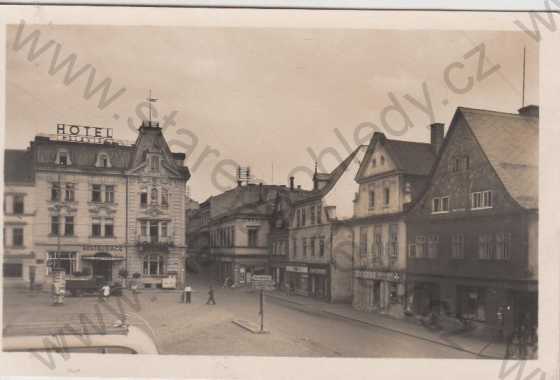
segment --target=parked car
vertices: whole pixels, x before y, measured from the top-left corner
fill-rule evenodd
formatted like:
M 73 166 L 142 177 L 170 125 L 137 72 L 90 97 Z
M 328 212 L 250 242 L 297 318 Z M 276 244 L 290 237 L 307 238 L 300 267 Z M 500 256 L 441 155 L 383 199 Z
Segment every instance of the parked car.
M 35 352 L 40 353 L 57 352 L 78 353 L 96 353 L 109 354 L 113 353 L 124 354 L 160 354 L 155 341 L 142 328 L 130 325 L 120 320 L 102 328 L 95 328 L 88 326 L 75 325 L 67 323 L 63 325 L 34 323 L 29 326 L 23 326 L 11 325 L 4 329 L 2 342 L 3 352 Z M 88 339 L 83 339 L 86 334 Z

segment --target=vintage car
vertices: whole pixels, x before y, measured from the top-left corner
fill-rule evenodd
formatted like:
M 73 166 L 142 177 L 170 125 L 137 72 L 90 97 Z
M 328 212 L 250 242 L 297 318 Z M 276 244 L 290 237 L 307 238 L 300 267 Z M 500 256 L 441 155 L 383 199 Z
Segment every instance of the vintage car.
M 11 325 L 3 329 L 2 348 L 4 352 L 29 352 L 46 353 L 50 352 L 65 353 L 97 353 L 108 354 L 112 353 L 123 354 L 160 354 L 154 339 L 140 326 L 129 325 L 125 320 L 118 320 L 107 326 L 98 326 L 84 325 L 84 321 L 96 321 L 91 319 L 87 320 L 82 319 L 80 324 L 66 323 L 62 324 L 42 323 L 36 323 L 25 325 Z

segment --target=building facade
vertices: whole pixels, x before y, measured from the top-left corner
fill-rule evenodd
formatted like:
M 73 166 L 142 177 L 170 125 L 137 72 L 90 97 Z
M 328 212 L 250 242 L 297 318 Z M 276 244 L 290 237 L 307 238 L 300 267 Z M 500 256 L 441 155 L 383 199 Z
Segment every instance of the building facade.
M 522 109 L 516 114 L 461 108 L 456 110 L 426 191 L 414 205 L 407 218 L 408 262 L 407 268 L 408 284 L 407 294 L 409 306 L 417 315 L 433 312 L 481 322 L 489 326 L 500 327 L 502 310 L 507 307 L 513 310 L 516 325 L 524 322 L 537 324 L 538 250 L 537 246 L 538 220 L 538 107 L 530 106 Z
M 35 211 L 31 222 L 34 253 L 42 265 L 36 269 L 48 284 L 54 270 L 64 270 L 68 277 L 96 277 L 108 282 L 120 281 L 123 271 L 140 274 L 146 287 L 161 287 L 165 279 L 171 279 L 170 283 L 175 285 L 184 281 L 185 234 L 184 213 L 185 186 L 190 174 L 184 164 L 185 154 L 171 152 L 157 123 L 144 122 L 140 128 L 136 143 L 127 145 L 109 140 L 89 142 L 61 135 L 55 137 L 37 136 L 27 151 L 33 162 L 35 201 Z
M 293 202 L 289 232 L 289 253 L 288 262 L 285 268 L 285 287 L 295 294 L 314 297 L 331 302 L 350 303 L 352 298 L 352 229 L 345 223 L 352 217 L 353 205 L 352 196 L 354 192 L 354 178 L 366 150 L 366 146 L 360 146 L 330 173 L 315 173 L 313 180 L 313 190 L 306 196 L 299 200 Z
M 4 164 L 4 217 L 3 240 L 4 253 L 3 260 L 3 270 L 4 286 L 27 286 L 31 287 L 43 281 L 44 272 L 37 269 L 44 266 L 44 258 L 36 254 L 33 244 L 33 220 L 35 216 L 35 179 L 31 154 L 27 151 L 11 150 L 6 150 Z
M 443 141 L 443 125 L 435 123 L 432 127 L 432 143 L 418 143 L 387 139 L 383 133 L 378 132 L 374 134 L 356 177 L 359 189 L 355 199 L 354 217 L 351 223 L 354 237 L 353 252 L 353 306 L 359 310 L 383 312 L 399 317 L 404 316 L 406 273 L 406 227 L 404 216 L 412 201 L 422 193 L 425 187 L 439 147 Z

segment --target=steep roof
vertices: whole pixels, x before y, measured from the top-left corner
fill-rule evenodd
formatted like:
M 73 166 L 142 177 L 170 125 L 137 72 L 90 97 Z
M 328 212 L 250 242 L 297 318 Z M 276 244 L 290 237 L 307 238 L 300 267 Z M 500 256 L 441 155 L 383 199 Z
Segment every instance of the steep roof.
M 32 184 L 34 181 L 34 175 L 33 160 L 30 152 L 26 150 L 22 150 L 6 149 L 4 159 L 4 179 L 6 183 L 19 183 Z
M 434 152 L 433 147 L 430 143 L 425 143 L 388 139 L 382 132 L 375 132 L 371 139 L 365 156 L 361 166 L 356 176 L 356 181 L 363 176 L 375 150 L 375 146 L 379 144 L 385 148 L 396 166 L 396 170 L 404 174 L 415 175 L 421 175 L 425 176 L 429 175 L 436 160 L 436 156 Z
M 508 192 L 523 208 L 532 209 L 538 208 L 538 139 L 539 135 L 538 126 L 538 117 L 460 107 L 457 110 L 463 115 L 470 129 Z
M 424 143 L 386 139 L 384 146 L 389 152 L 397 167 L 401 171 L 405 174 L 418 175 L 429 175 L 436 158 L 432 145 L 428 143 Z

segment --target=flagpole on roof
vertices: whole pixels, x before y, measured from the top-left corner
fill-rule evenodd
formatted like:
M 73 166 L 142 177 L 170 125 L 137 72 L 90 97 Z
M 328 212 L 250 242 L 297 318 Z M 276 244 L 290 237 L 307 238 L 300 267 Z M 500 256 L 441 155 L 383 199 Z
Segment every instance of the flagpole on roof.
M 522 85 L 522 107 L 526 106 L 525 105 L 525 86 L 526 66 L 526 49 L 524 46 L 523 53 L 523 66 Z

